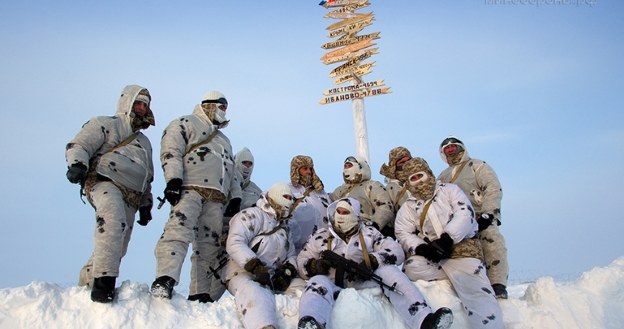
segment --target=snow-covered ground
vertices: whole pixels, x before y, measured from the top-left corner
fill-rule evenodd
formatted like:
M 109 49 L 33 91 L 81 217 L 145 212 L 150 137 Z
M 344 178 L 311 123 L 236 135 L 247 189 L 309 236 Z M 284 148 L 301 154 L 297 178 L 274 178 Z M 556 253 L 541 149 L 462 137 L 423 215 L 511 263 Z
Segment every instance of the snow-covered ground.
M 186 301 L 186 295 L 177 293 L 171 301 L 155 299 L 149 295 L 148 283 L 122 282 L 115 301 L 111 305 L 90 302 L 89 291 L 85 288 L 60 286 L 53 283 L 35 282 L 23 287 L 0 289 L 0 328 L 29 328 L 237 328 L 243 328 L 235 307 L 233 297 L 226 293 L 217 303 L 205 304 Z M 554 329 L 561 328 L 624 329 L 624 257 L 620 257 L 604 268 L 595 268 L 583 273 L 576 281 L 556 282 L 552 277 L 542 277 L 531 283 L 509 286 L 510 299 L 501 301 L 506 329 L 543 328 Z M 340 294 L 332 315 L 331 323 L 334 328 L 404 328 L 403 324 L 388 302 L 382 298 L 380 288 L 361 291 L 346 289 Z M 447 281 L 425 282 L 420 281 L 415 283 L 423 292 L 433 307 L 447 306 L 453 310 L 455 317 L 453 328 L 467 328 L 467 323 L 458 299 Z M 277 295 L 277 310 L 280 328 L 295 328 L 298 316 L 298 296 Z

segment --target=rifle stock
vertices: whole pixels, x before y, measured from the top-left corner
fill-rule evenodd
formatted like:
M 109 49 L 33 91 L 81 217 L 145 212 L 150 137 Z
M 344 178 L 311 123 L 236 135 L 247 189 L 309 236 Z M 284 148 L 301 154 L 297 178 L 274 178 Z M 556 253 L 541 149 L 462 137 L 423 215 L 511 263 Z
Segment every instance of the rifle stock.
M 379 284 L 379 285 L 397 293 L 403 295 L 401 291 L 396 288 L 396 283 L 389 285 L 383 282 L 383 279 L 364 265 L 339 255 L 333 251 L 328 250 L 321 252 L 321 258 L 329 261 L 332 267 L 336 268 L 336 276 L 340 273 L 346 272 L 359 277 L 365 280 L 372 280 Z M 336 282 L 338 282 L 340 278 L 336 278 Z

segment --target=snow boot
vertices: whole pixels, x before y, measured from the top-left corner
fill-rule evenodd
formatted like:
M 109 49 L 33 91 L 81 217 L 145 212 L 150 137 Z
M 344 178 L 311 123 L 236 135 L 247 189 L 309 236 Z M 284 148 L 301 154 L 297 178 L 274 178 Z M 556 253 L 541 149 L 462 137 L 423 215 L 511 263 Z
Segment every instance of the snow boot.
M 91 292 L 91 300 L 95 302 L 104 303 L 110 303 L 113 301 L 116 281 L 116 277 L 105 276 L 103 277 L 94 278 L 93 282 L 93 286 Z
M 502 284 L 493 284 L 492 287 L 494 291 L 496 299 L 507 299 L 508 297 L 508 293 L 506 289 L 506 286 Z
M 451 310 L 445 307 L 441 307 L 433 313 L 428 314 L 425 318 L 420 327 L 420 329 L 446 329 L 450 328 L 453 322 L 453 314 Z
M 151 289 L 151 293 L 154 297 L 171 299 L 174 285 L 176 281 L 172 278 L 168 276 L 161 276 L 156 279 L 152 284 Z
M 188 298 L 189 301 L 197 301 L 201 303 L 211 303 L 215 301 L 210 297 L 211 296 L 207 293 L 201 293 L 199 294 L 189 295 Z
M 323 329 L 326 327 L 325 326 L 321 324 L 313 317 L 308 315 L 301 318 L 298 323 L 298 329 Z

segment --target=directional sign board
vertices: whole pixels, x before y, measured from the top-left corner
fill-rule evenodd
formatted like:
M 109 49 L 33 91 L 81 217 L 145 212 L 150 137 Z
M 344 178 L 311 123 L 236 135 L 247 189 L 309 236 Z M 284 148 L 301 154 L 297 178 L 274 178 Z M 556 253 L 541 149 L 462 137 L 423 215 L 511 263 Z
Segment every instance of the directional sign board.
M 334 84 L 338 85 L 351 83 L 347 86 L 331 88 L 324 92 L 325 97 L 319 101 L 322 105 L 347 100 L 354 100 L 366 97 L 386 94 L 390 93 L 390 87 L 386 87 L 383 80 L 376 80 L 368 82 L 363 81 L 362 77 L 372 73 L 372 68 L 376 66 L 375 61 L 363 62 L 379 52 L 373 41 L 380 38 L 380 31 L 366 34 L 358 34 L 365 28 L 373 24 L 374 18 L 374 12 L 359 13 L 355 11 L 369 6 L 369 0 L 322 0 L 320 5 L 330 10 L 323 17 L 339 21 L 333 22 L 325 29 L 329 31 L 328 37 L 333 39 L 320 47 L 328 51 L 320 59 L 325 64 L 341 63 L 330 71 L 329 75 L 333 80 Z

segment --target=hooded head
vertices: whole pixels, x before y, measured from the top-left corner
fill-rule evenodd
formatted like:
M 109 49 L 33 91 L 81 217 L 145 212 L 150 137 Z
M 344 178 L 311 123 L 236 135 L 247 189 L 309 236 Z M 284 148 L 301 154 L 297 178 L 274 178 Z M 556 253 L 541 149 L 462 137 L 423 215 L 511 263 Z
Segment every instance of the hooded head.
M 248 184 L 250 182 L 250 178 L 253 172 L 254 164 L 254 158 L 251 152 L 247 147 L 243 147 L 242 149 L 235 154 L 235 163 L 236 167 L 241 174 L 243 178 L 245 184 Z
M 443 161 L 447 163 L 450 167 L 458 164 L 468 159 L 469 157 L 463 142 L 456 137 L 451 135 L 444 139 L 441 143 L 439 149 L 440 155 Z
M 282 183 L 276 183 L 267 191 L 267 200 L 269 204 L 275 211 L 277 219 L 280 220 L 287 219 L 290 215 L 290 209 L 292 206 L 294 201 L 294 197 L 290 189 L 286 184 Z
M 320 179 L 316 174 L 314 168 L 314 164 L 312 158 L 308 156 L 304 155 L 298 155 L 292 158 L 290 168 L 290 172 L 291 184 L 294 186 L 298 186 L 300 185 L 306 188 L 313 187 L 315 191 L 322 191 L 324 187 L 323 183 Z
M 353 235 L 358 232 L 361 221 L 360 212 L 361 206 L 358 200 L 348 197 L 346 198 L 342 198 L 334 202 L 328 206 L 328 217 L 334 231 L 344 239 L 346 240 Z
M 210 91 L 206 93 L 202 99 L 201 106 L 211 122 L 216 125 L 220 128 L 226 127 L 229 122 L 226 118 L 226 112 L 228 107 L 228 103 L 226 98 L 221 92 L 217 91 Z
M 354 184 L 369 180 L 371 179 L 371 174 L 370 167 L 368 163 L 364 158 L 357 156 L 350 156 L 345 159 L 343 166 L 343 179 L 345 183 L 350 184 Z
M 155 126 L 155 119 L 150 106 L 151 102 L 151 95 L 147 89 L 138 85 L 128 85 L 122 90 L 117 107 L 116 115 L 128 117 L 133 130 L 136 131 L 140 129 L 147 129 L 150 125 Z M 135 104 L 136 102 L 144 103 L 140 105 L 141 111 L 137 108 L 135 111 Z
M 403 164 L 408 160 L 412 158 L 410 151 L 404 147 L 400 146 L 394 148 L 390 150 L 388 164 L 382 164 L 380 170 L 380 174 L 390 179 L 397 179 L 401 181 L 405 181 L 405 177 L 401 177 Z
M 403 168 L 407 181 L 402 183 L 407 184 L 409 192 L 418 199 L 423 200 L 427 200 L 433 197 L 436 183 L 434 174 L 425 160 L 419 157 L 414 157 L 405 163 Z

